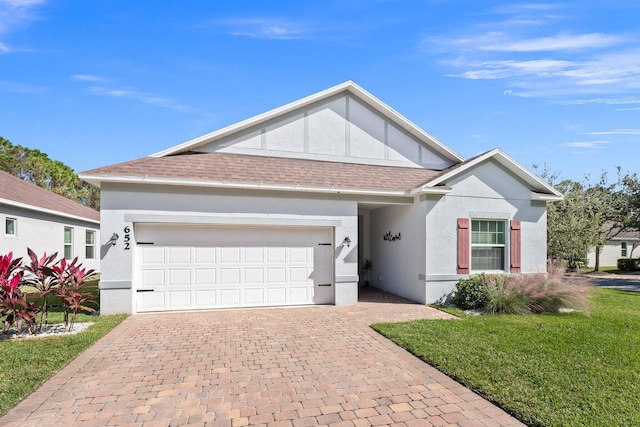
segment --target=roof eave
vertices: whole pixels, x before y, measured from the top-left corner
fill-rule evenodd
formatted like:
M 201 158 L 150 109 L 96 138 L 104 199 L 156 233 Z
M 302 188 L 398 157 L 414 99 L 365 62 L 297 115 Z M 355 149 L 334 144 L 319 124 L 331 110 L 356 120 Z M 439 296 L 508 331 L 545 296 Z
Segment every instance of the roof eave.
M 319 187 L 295 185 L 259 183 L 235 182 L 191 179 L 169 178 L 147 176 L 101 175 L 83 175 L 82 179 L 89 182 L 93 181 L 113 183 L 142 184 L 170 185 L 175 186 L 188 186 L 220 188 L 251 190 L 262 190 L 332 194 L 341 194 L 392 197 L 405 197 L 410 196 L 410 191 L 395 190 L 359 189 L 340 187 Z
M 19 202 L 8 199 L 0 198 L 0 204 L 3 204 L 28 210 L 49 214 L 61 217 L 93 223 L 99 225 L 100 221 L 85 217 L 71 214 L 55 210 L 37 206 Z

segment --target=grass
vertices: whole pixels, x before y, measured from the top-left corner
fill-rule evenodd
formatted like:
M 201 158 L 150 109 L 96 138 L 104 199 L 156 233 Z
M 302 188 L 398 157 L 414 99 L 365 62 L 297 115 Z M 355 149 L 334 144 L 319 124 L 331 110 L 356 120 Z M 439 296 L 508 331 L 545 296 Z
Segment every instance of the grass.
M 84 332 L 74 335 L 47 337 L 28 339 L 17 339 L 0 341 L 0 415 L 4 415 L 10 408 L 26 397 L 45 381 L 120 323 L 127 316 L 123 315 L 107 316 L 92 316 L 85 314 L 78 314 L 76 322 L 95 322 L 92 326 Z M 63 314 L 61 309 L 55 309 L 49 313 L 49 324 L 63 323 Z M 89 290 L 97 293 L 97 282 Z
M 443 320 L 425 320 L 402 323 L 373 325 L 376 330 L 443 372 L 497 404 L 526 424 L 534 426 L 583 426 L 640 425 L 640 311 L 640 293 L 599 289 L 590 297 L 592 305 L 590 317 L 577 313 L 554 315 L 514 315 L 466 316 L 457 321 Z
M 602 266 L 600 267 L 599 268 L 599 273 L 614 274 L 619 275 L 617 274 L 624 275 L 632 274 L 635 272 L 626 270 L 620 270 L 615 266 Z M 580 272 L 581 274 L 594 273 L 594 269 L 592 268 L 587 268 L 585 269 L 581 269 Z

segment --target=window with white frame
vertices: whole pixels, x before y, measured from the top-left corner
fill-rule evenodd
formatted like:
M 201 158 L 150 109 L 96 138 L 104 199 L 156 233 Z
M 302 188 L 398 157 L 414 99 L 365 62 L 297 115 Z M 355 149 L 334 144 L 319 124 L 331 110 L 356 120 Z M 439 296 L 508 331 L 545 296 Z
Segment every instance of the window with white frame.
M 17 234 L 17 219 L 15 218 L 6 217 L 5 222 L 5 234 L 8 236 L 16 236 Z
M 85 246 L 85 255 L 86 259 L 94 259 L 95 257 L 95 231 L 87 230 L 86 229 Z
M 73 255 L 73 228 L 69 227 L 65 227 L 64 230 L 64 255 L 65 259 L 70 260 L 72 259 Z
M 621 242 L 621 257 L 627 257 L 627 242 Z
M 506 241 L 505 232 L 505 221 L 501 220 L 471 220 L 471 270 L 478 271 L 505 271 L 505 266 Z

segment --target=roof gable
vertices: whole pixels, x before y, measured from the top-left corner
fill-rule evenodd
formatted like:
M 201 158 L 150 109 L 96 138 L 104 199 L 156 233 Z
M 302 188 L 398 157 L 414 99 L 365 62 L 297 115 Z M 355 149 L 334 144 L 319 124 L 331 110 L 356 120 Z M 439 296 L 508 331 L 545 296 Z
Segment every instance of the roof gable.
M 519 180 L 530 188 L 532 192 L 532 199 L 551 201 L 563 199 L 563 195 L 554 188 L 525 168 L 497 148 L 467 160 L 444 171 L 434 178 L 419 188 L 415 189 L 413 193 L 417 194 L 428 191 L 439 186 L 446 186 L 447 183 L 469 172 L 474 168 L 485 163 L 493 161 L 511 173 L 515 178 Z
M 419 167 L 442 170 L 463 160 L 460 156 L 354 83 L 350 81 L 233 125 L 208 134 L 150 156 L 159 157 L 191 151 L 204 152 L 221 152 L 279 157 L 290 157 L 320 160 L 398 166 Z
M 97 211 L 67 198 L 42 188 L 0 170 L 0 203 L 70 218 L 86 220 L 97 224 L 100 220 L 100 213 Z

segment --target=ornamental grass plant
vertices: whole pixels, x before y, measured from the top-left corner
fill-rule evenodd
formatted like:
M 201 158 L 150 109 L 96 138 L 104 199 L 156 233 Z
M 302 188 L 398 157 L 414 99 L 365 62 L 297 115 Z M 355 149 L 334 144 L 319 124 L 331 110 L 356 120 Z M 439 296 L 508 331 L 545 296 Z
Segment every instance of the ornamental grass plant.
M 483 274 L 460 280 L 456 286 L 456 290 L 451 300 L 452 304 L 464 310 L 472 309 L 487 313 L 502 314 L 557 313 L 565 309 L 582 311 L 585 315 L 589 313 L 588 297 L 591 287 L 586 285 L 570 284 L 562 281 L 559 274 L 553 271 L 546 274 L 521 274 L 512 276 Z

